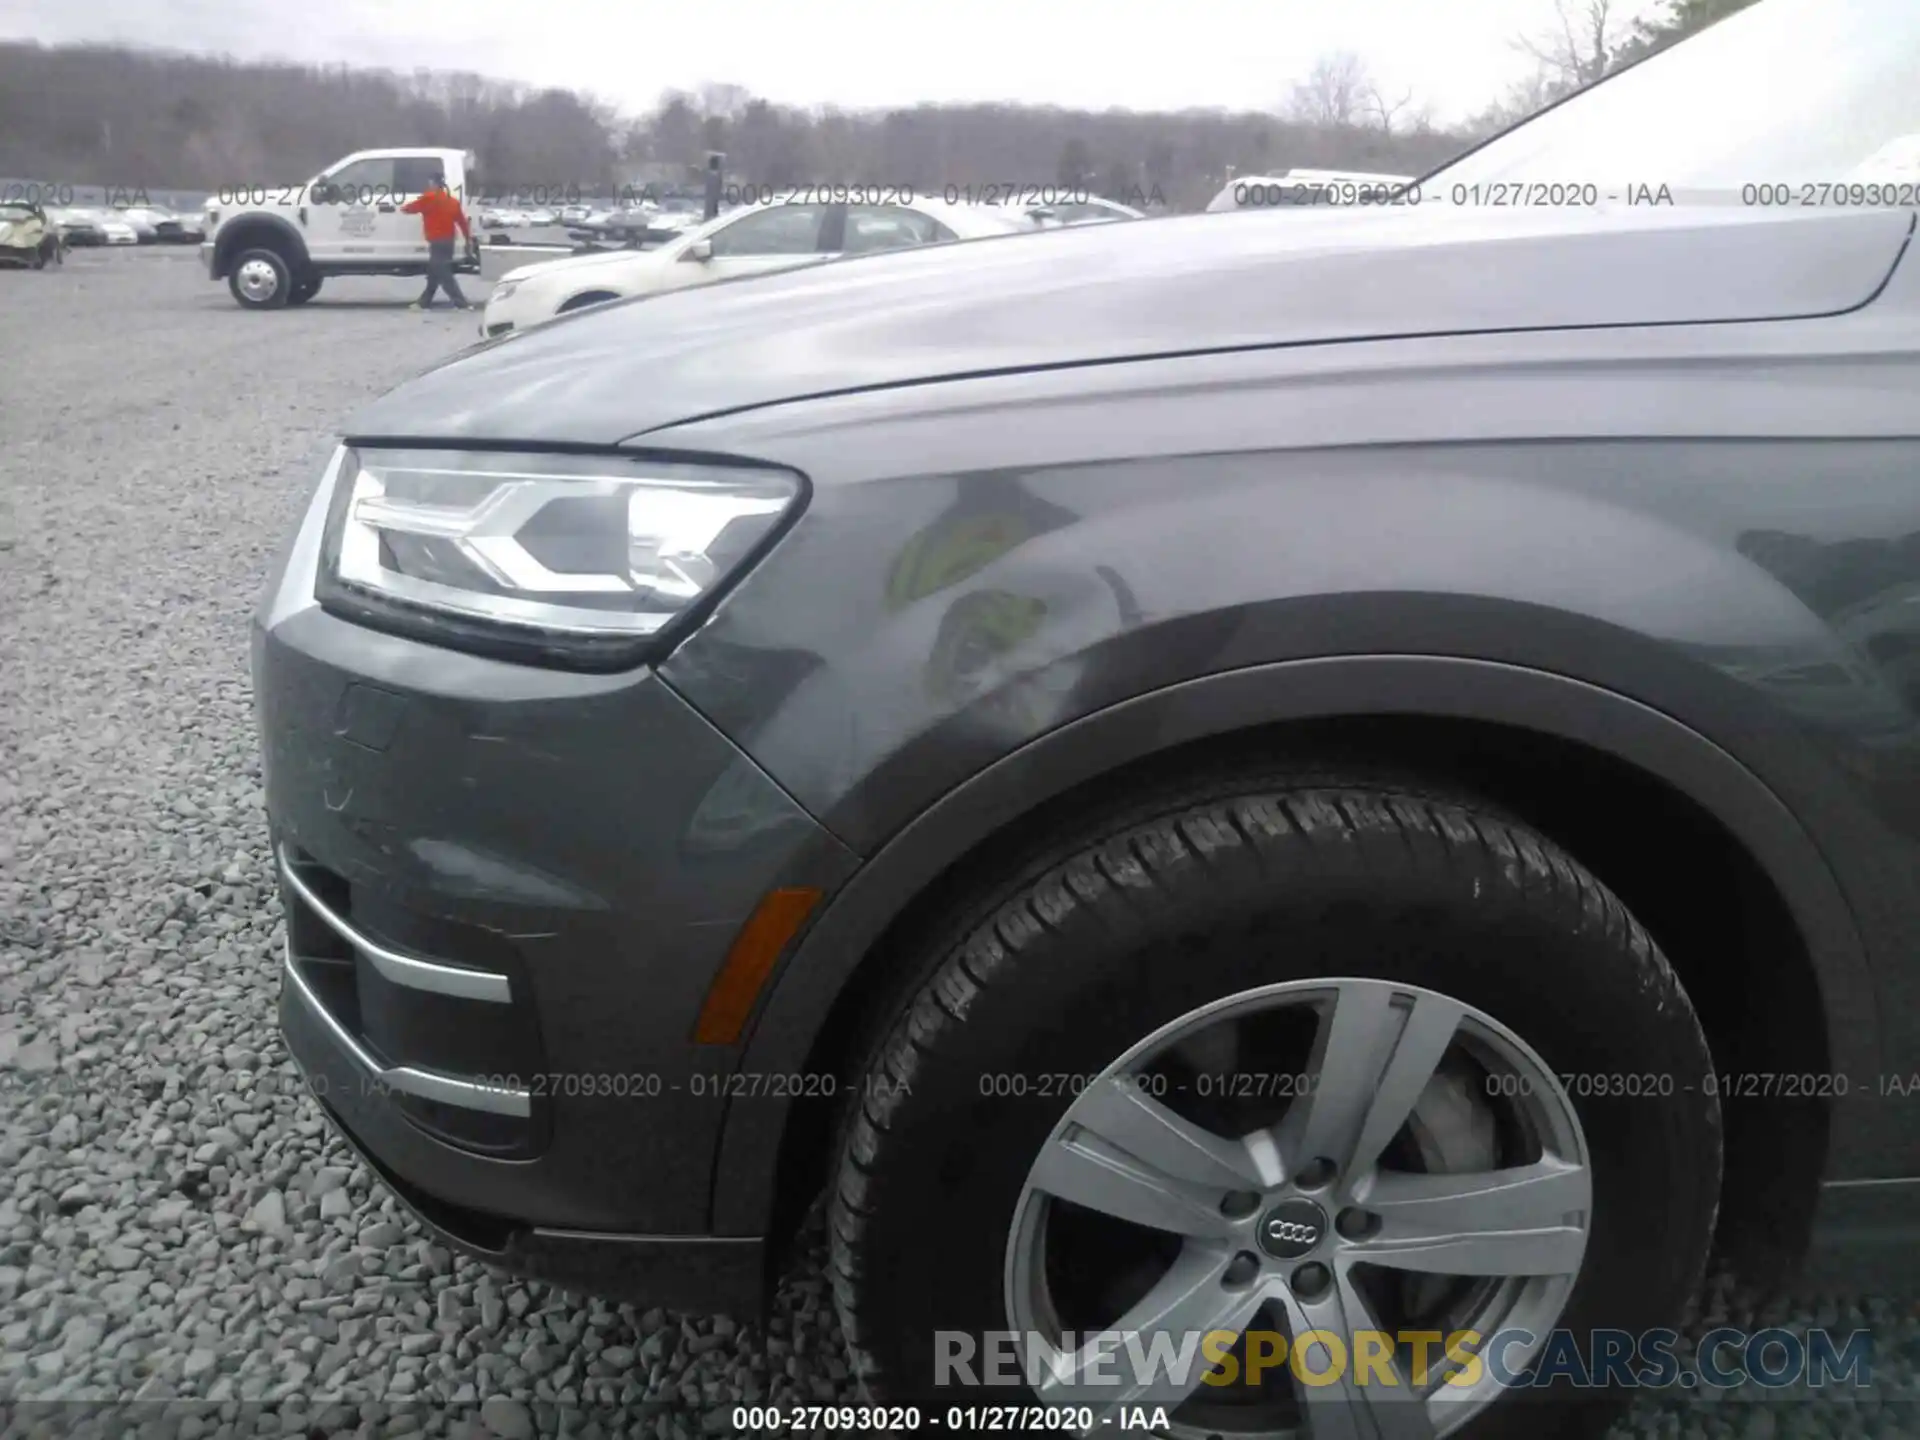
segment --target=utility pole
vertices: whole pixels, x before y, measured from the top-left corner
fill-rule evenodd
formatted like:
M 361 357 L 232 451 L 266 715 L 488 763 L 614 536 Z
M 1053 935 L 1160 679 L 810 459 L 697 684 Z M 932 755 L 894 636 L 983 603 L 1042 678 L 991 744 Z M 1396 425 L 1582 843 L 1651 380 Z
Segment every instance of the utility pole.
M 724 152 L 710 151 L 707 158 L 704 213 L 706 220 L 713 220 L 719 213 L 722 194 L 722 181 Z

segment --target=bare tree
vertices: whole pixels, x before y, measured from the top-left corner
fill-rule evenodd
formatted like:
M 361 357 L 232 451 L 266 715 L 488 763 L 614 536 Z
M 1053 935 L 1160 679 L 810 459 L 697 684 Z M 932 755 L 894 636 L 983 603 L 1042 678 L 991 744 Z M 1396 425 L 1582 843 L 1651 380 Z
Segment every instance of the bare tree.
M 1500 99 L 1469 117 L 1462 126 L 1464 133 L 1477 139 L 1493 135 L 1526 118 L 1551 103 L 1563 93 L 1556 78 L 1543 67 L 1537 67 L 1530 75 L 1512 85 Z
M 1633 33 L 1630 22 L 1616 0 L 1554 0 L 1555 23 L 1536 34 L 1519 36 L 1513 45 L 1533 59 L 1562 94 L 1602 79 Z
M 1294 86 L 1284 109 L 1289 120 L 1321 130 L 1372 128 L 1388 136 L 1404 130 L 1425 130 L 1431 127 L 1431 108 L 1417 103 L 1410 87 L 1391 97 L 1374 78 L 1364 61 L 1353 52 L 1343 51 L 1320 57 L 1306 78 Z
M 1326 129 L 1357 126 L 1378 92 L 1365 64 L 1357 54 L 1343 50 L 1318 59 L 1306 78 L 1293 86 L 1286 109 L 1288 117 L 1300 123 Z
M 1390 101 L 1377 85 L 1370 84 L 1361 110 L 1368 123 L 1387 135 L 1412 131 L 1427 131 L 1432 129 L 1432 112 L 1430 104 L 1416 101 L 1410 86 Z

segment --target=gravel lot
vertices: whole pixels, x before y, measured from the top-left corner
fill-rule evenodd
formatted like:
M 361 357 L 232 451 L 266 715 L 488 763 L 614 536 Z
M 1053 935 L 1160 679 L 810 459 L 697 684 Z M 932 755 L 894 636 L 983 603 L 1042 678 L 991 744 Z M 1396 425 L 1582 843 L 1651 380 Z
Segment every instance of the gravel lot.
M 729 1434 L 728 1406 L 853 1398 L 815 1242 L 808 1244 L 765 1327 L 600 1305 L 498 1277 L 431 1244 L 322 1127 L 273 1031 L 279 920 L 270 882 L 246 669 L 246 619 L 333 426 L 354 404 L 476 338 L 474 315 L 406 313 L 417 281 L 334 281 L 305 309 L 250 315 L 202 277 L 190 254 L 79 253 L 60 272 L 0 275 L 11 357 L 0 375 L 0 990 L 0 1433 L 304 1434 Z M 1870 1326 L 1876 1333 L 1873 1388 L 1816 1395 L 1671 1392 L 1643 1399 L 1616 1436 L 1889 1436 L 1919 1433 L 1920 1306 L 1860 1296 L 1755 1297 L 1722 1277 L 1704 1295 L 1698 1324 Z

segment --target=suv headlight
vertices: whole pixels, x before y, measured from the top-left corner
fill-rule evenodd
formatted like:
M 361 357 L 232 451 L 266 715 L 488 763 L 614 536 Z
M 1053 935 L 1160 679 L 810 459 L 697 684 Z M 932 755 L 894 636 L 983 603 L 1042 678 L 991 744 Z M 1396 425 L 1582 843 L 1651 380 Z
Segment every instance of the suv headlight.
M 805 500 L 805 480 L 794 472 L 745 466 L 665 463 L 638 456 L 344 447 L 329 512 L 315 592 L 324 609 L 356 622 L 506 659 L 600 670 L 636 665 L 705 613 L 726 585 L 759 557 Z

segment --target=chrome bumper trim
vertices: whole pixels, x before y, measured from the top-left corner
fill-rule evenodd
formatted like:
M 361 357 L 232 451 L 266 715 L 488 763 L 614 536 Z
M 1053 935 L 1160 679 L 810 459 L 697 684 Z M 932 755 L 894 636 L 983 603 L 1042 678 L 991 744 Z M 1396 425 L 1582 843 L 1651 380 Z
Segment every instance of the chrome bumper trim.
M 405 955 L 382 946 L 363 935 L 329 909 L 297 874 L 282 849 L 275 855 L 282 878 L 299 897 L 332 931 L 367 959 L 380 974 L 394 984 L 421 991 L 456 997 L 504 1004 L 511 1002 L 510 982 L 506 976 L 436 963 Z
M 530 1093 L 523 1089 L 483 1085 L 430 1071 L 404 1066 L 383 1068 L 331 1014 L 300 973 L 289 944 L 283 955 L 284 976 L 299 998 L 364 1075 L 368 1087 L 379 1087 L 451 1106 L 524 1119 L 531 1116 Z

